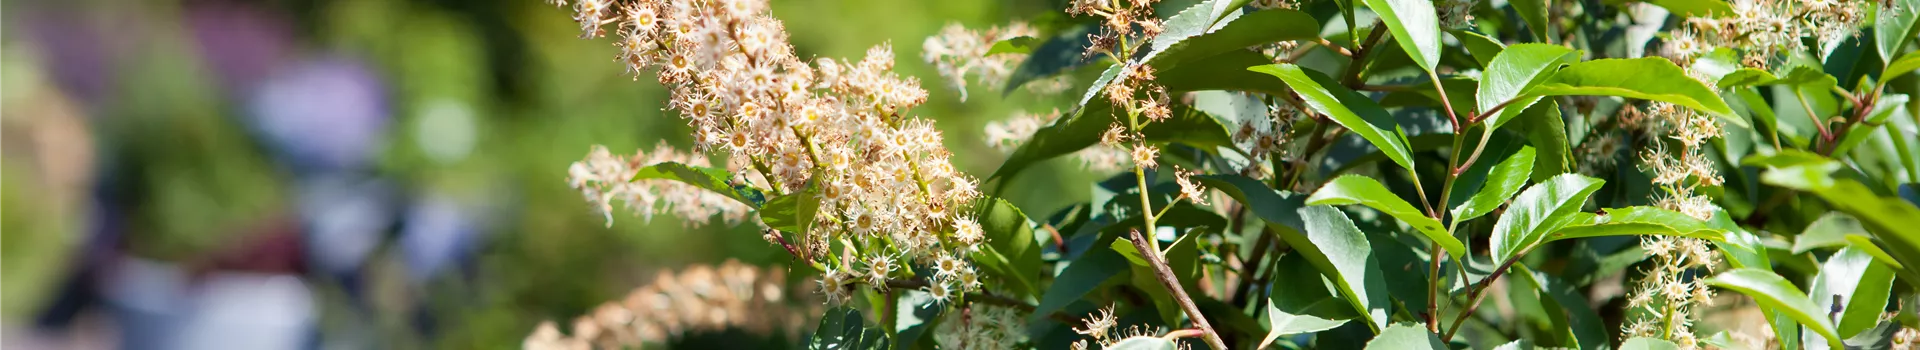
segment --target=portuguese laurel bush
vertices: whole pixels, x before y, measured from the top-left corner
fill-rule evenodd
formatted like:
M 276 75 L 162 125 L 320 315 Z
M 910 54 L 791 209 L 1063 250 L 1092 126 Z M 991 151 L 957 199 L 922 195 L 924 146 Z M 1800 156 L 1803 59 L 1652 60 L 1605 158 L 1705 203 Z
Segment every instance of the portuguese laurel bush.
M 1041 26 L 1019 21 L 983 28 L 949 25 L 922 43 L 921 58 L 939 72 L 937 92 L 965 102 L 969 88 L 1039 96 L 1010 118 L 987 122 L 983 140 L 949 140 L 915 109 L 931 97 L 918 78 L 897 74 L 894 47 L 882 42 L 857 58 L 799 57 L 765 0 L 555 0 L 571 12 L 584 38 L 610 37 L 634 80 L 650 77 L 669 89 L 668 112 L 686 122 L 694 144 L 626 153 L 595 147 L 568 169 L 570 186 L 611 226 L 616 217 L 670 215 L 691 224 L 749 222 L 791 257 L 791 266 L 723 265 L 662 272 L 655 281 L 568 324 L 543 323 L 526 338 L 527 349 L 657 347 L 685 334 L 733 329 L 799 337 L 808 348 L 1126 348 L 1559 348 L 1604 349 L 1912 348 L 1920 299 L 1920 113 L 1920 51 L 1914 50 L 1920 0 L 1661 0 L 1657 1 L 1281 0 L 1070 0 Z M 997 197 L 1034 164 L 1067 155 L 1099 178 L 1094 196 L 1042 216 Z M 1005 159 L 984 178 L 955 168 L 953 157 Z M 953 154 L 951 142 L 985 143 L 993 154 Z

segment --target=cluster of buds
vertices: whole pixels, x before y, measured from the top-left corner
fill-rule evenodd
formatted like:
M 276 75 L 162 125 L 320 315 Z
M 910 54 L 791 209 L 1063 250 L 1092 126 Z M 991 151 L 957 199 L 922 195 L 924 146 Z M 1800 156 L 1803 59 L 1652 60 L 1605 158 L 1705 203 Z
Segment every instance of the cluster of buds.
M 765 0 L 637 0 L 616 4 L 610 0 L 578 0 L 574 8 L 587 36 L 603 35 L 602 26 L 617 25 L 619 58 L 636 77 L 651 73 L 671 91 L 670 106 L 693 128 L 693 140 L 700 151 L 729 153 L 730 159 L 751 174 L 739 177 L 763 179 L 773 196 L 810 195 L 821 201 L 815 221 L 804 230 L 772 236 L 797 256 L 824 271 L 823 288 L 835 302 L 850 298 L 849 287 L 877 278 L 844 278 L 851 276 L 914 276 L 907 263 L 942 266 L 928 290 L 969 291 L 979 288 L 966 257 L 984 240 L 980 226 L 970 217 L 968 208 L 981 197 L 974 179 L 954 169 L 940 134 L 931 122 L 910 116 L 910 109 L 925 102 L 928 94 L 916 80 L 893 73 L 894 51 L 884 44 L 870 49 L 860 61 L 821 58 L 810 64 L 795 56 L 782 23 L 769 15 Z
M 1720 259 L 1716 250 L 1702 239 L 1662 236 L 1649 236 L 1642 238 L 1641 246 L 1653 260 L 1653 270 L 1648 271 L 1628 296 L 1628 308 L 1643 310 L 1642 317 L 1633 320 L 1624 327 L 1624 337 L 1649 337 L 1669 340 L 1685 349 L 1699 349 L 1700 339 L 1695 333 L 1692 326 L 1699 318 L 1704 307 L 1711 305 L 1715 293 L 1699 278 L 1688 279 L 1689 271 L 1704 270 L 1710 272 Z
M 1136 325 L 1123 328 L 1119 327 L 1111 305 L 1097 311 L 1082 320 L 1084 326 L 1073 328 L 1076 333 L 1092 338 L 1093 342 L 1089 343 L 1086 339 L 1078 340 L 1070 346 L 1072 350 L 1083 350 L 1101 348 L 1107 348 L 1128 338 L 1141 337 L 1157 337 L 1163 332 L 1159 329 L 1152 328 Z M 1186 343 L 1180 343 L 1181 350 L 1187 349 Z
M 1734 11 L 1731 15 L 1719 17 L 1698 16 L 1690 18 L 1666 40 L 1664 48 L 1669 57 L 1683 63 L 1687 63 L 1716 48 L 1729 48 L 1741 51 L 1743 65 L 1755 68 L 1764 68 L 1780 54 L 1801 48 L 1801 37 L 1813 37 L 1820 43 L 1836 43 L 1853 34 L 1865 18 L 1867 1 L 1828 0 L 1736 0 L 1731 3 Z
M 1119 61 L 1130 56 L 1130 47 L 1146 38 L 1155 37 L 1164 30 L 1161 20 L 1154 15 L 1153 3 L 1158 0 L 1071 0 L 1066 12 L 1071 16 L 1096 16 L 1102 19 L 1100 32 L 1089 35 L 1090 44 L 1084 55 L 1089 56 L 1104 54 L 1112 55 Z
M 524 341 L 523 348 L 538 350 L 561 350 L 603 348 L 637 348 L 649 344 L 663 344 L 680 335 L 736 329 L 759 335 L 799 334 L 800 326 L 808 324 L 807 315 L 817 313 L 818 306 L 791 307 L 784 274 L 781 269 L 763 269 L 730 260 L 717 267 L 696 264 L 679 272 L 661 271 L 652 284 L 633 290 L 624 299 L 605 303 L 573 321 L 570 334 L 563 334 L 553 321 L 542 322 Z
M 1006 120 L 988 122 L 985 127 L 985 136 L 987 144 L 998 151 L 1011 152 L 1027 142 L 1041 129 L 1053 123 L 1061 116 L 1061 112 L 1056 110 L 1041 114 L 1018 111 Z M 1103 173 L 1120 171 L 1127 162 L 1130 156 L 1126 150 L 1105 145 L 1095 145 L 1076 152 L 1074 156 L 1085 169 Z
M 946 312 L 935 333 L 935 340 L 945 348 L 962 349 L 1012 349 L 1025 340 L 1027 329 L 1026 318 L 1019 312 L 1010 308 L 979 303 L 975 303 L 963 308 L 959 308 Z
M 633 156 L 616 156 L 603 146 L 593 146 L 586 158 L 571 165 L 569 169 L 569 185 L 582 193 L 586 201 L 605 217 L 608 226 L 612 225 L 614 201 L 624 202 L 627 209 L 646 219 L 661 211 L 667 211 L 696 225 L 718 214 L 730 224 L 736 223 L 745 217 L 748 209 L 744 204 L 719 194 L 677 181 L 658 179 L 633 180 L 647 166 L 668 162 L 672 162 L 701 167 L 708 166 L 708 161 L 703 155 L 679 153 L 663 142 L 651 152 L 637 151 Z
M 1679 143 L 1679 149 L 1675 149 L 1664 142 L 1654 141 L 1641 157 L 1642 163 L 1653 172 L 1653 182 L 1665 188 L 1655 199 L 1655 204 L 1663 208 L 1680 212 L 1701 220 L 1710 220 L 1714 210 L 1711 199 L 1698 193 L 1700 188 L 1718 186 L 1724 184 L 1712 160 L 1706 155 L 1707 141 L 1722 134 L 1720 122 L 1711 116 L 1665 103 L 1656 102 L 1649 105 L 1643 115 L 1631 117 L 1651 135 L 1666 135 Z
M 968 76 L 974 76 L 982 84 L 992 87 L 1004 84 L 1017 65 L 1029 55 L 1021 53 L 1001 53 L 989 55 L 994 45 L 1001 41 L 1021 37 L 1033 37 L 1039 33 L 1023 22 L 1014 22 L 1004 27 L 996 26 L 981 31 L 971 30 L 957 23 L 947 24 L 938 35 L 928 37 L 923 43 L 923 59 L 934 65 L 938 72 L 951 83 L 960 94 L 962 102 L 967 98 Z

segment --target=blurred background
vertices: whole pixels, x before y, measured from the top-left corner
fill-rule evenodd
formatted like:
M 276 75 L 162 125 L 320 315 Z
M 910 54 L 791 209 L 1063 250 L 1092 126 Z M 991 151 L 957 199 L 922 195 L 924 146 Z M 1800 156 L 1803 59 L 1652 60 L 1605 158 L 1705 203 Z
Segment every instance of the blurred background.
M 539 0 L 6 0 L 0 10 L 0 307 L 0 347 L 12 349 L 214 349 L 515 348 L 541 320 L 569 320 L 673 270 L 733 260 L 786 272 L 793 285 L 811 281 L 749 224 L 689 226 L 677 218 L 618 216 L 610 228 L 566 184 L 566 168 L 596 143 L 628 152 L 664 141 L 684 149 L 690 142 L 684 122 L 661 111 L 666 94 L 655 82 L 623 75 L 611 39 L 581 40 L 568 11 Z M 860 57 L 868 46 L 892 42 L 901 74 L 918 77 L 934 97 L 915 112 L 938 122 L 959 167 L 978 176 L 988 174 L 1004 158 L 983 141 L 982 125 L 1024 109 L 1039 112 L 1068 101 L 1018 95 L 1001 98 L 998 89 L 978 86 L 966 104 L 920 58 L 921 42 L 950 22 L 979 27 L 1054 14 L 1064 1 L 774 0 L 773 12 L 785 22 L 802 57 Z M 1090 176 L 1061 160 L 1023 178 L 1004 194 L 1038 217 L 1087 194 Z M 792 339 L 773 335 L 751 347 L 791 345 Z M 692 336 L 679 347 L 711 348 Z

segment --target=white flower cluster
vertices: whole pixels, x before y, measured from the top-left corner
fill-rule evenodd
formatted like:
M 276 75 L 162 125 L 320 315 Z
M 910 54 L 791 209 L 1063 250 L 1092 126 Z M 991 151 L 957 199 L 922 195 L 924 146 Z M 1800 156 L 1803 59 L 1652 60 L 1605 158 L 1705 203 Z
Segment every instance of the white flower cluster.
M 1026 318 L 1014 309 L 980 303 L 974 303 L 967 307 L 950 310 L 945 314 L 934 335 L 937 342 L 945 349 L 1014 349 L 1020 343 L 1026 340 L 1027 325 Z
M 1821 43 L 1836 43 L 1855 33 L 1864 19 L 1869 1 L 1839 0 L 1734 0 L 1731 4 L 1735 12 L 1730 16 L 1719 17 L 1697 16 L 1688 19 L 1682 28 L 1673 32 L 1664 47 L 1670 57 L 1683 63 L 1688 62 L 1716 48 L 1727 48 L 1741 51 L 1744 65 L 1756 68 L 1765 68 L 1778 54 L 1800 49 L 1802 37 L 1812 37 Z
M 1013 22 L 1004 27 L 994 26 L 982 31 L 971 30 L 957 23 L 947 24 L 938 35 L 928 37 L 923 43 L 923 59 L 934 64 L 939 73 L 951 83 L 960 94 L 962 102 L 967 98 L 968 76 L 974 76 L 984 85 L 994 88 L 1005 83 L 1017 65 L 1029 55 L 1017 53 L 988 54 L 997 42 L 1020 37 L 1032 37 L 1038 35 L 1037 31 L 1023 22 Z
M 659 163 L 672 162 L 701 167 L 708 166 L 708 161 L 703 155 L 679 153 L 663 142 L 651 152 L 638 152 L 631 156 L 616 156 L 603 146 L 593 146 L 586 158 L 571 165 L 569 169 L 569 185 L 575 189 L 581 191 L 586 200 L 605 217 L 608 226 L 612 225 L 614 201 L 624 202 L 626 208 L 649 220 L 659 211 L 667 211 L 695 225 L 718 214 L 730 224 L 739 222 L 749 210 L 744 204 L 719 194 L 677 181 L 660 179 L 633 180 L 642 168 Z
M 1701 338 L 1694 333 L 1693 324 L 1701 318 L 1704 307 L 1711 305 L 1715 293 L 1699 278 L 1688 279 L 1688 272 L 1698 269 L 1711 271 L 1720 259 L 1717 251 L 1706 241 L 1699 239 L 1663 236 L 1649 236 L 1642 239 L 1641 246 L 1654 261 L 1654 266 L 1628 295 L 1628 308 L 1646 311 L 1642 317 L 1633 320 L 1623 328 L 1623 337 L 1649 337 L 1669 340 L 1685 349 L 1699 349 Z
M 809 314 L 818 314 L 816 310 L 788 307 L 785 275 L 781 269 L 763 269 L 730 260 L 719 266 L 695 265 L 678 272 L 663 271 L 656 275 L 653 283 L 634 290 L 621 300 L 607 302 L 597 307 L 589 314 L 576 318 L 571 327 L 571 335 L 563 334 L 554 322 L 543 322 L 523 341 L 523 348 L 531 350 L 560 350 L 606 348 L 636 348 L 649 344 L 663 344 L 680 335 L 697 332 L 716 332 L 737 328 L 755 334 L 798 334 Z
M 620 58 L 636 76 L 651 73 L 672 90 L 670 106 L 693 127 L 694 140 L 699 150 L 726 152 L 768 181 L 774 195 L 811 194 L 820 198 L 819 215 L 806 232 L 793 232 L 791 251 L 807 261 L 825 265 L 824 289 L 835 302 L 850 298 L 849 284 L 869 279 L 835 278 L 853 275 L 913 276 L 905 262 L 954 267 L 932 278 L 935 290 L 970 291 L 978 288 L 958 276 L 972 275 L 972 265 L 962 259 L 985 239 L 966 209 L 980 197 L 975 180 L 953 168 L 939 132 L 927 121 L 912 117 L 908 110 L 925 102 L 927 94 L 914 79 L 893 74 L 894 54 L 888 45 L 875 46 L 859 61 L 822 58 L 810 65 L 794 55 L 782 23 L 769 15 L 765 0 L 624 1 L 616 10 L 611 0 L 578 0 L 575 14 L 587 36 L 602 35 L 601 25 L 618 24 Z M 869 271 L 867 266 L 886 266 L 885 271 Z

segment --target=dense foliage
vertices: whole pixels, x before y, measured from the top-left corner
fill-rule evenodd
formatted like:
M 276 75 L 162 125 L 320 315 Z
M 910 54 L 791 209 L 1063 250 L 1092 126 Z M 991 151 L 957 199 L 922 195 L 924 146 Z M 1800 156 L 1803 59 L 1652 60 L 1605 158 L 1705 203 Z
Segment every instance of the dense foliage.
M 1912 50 L 1920 1 L 1753 0 L 1567 1 L 1514 0 L 1207 1 L 1181 6 L 1146 0 L 1073 0 L 1061 15 L 979 31 L 953 27 L 926 42 L 924 56 L 961 95 L 973 79 L 1003 93 L 1047 93 L 1060 78 L 1087 84 L 1071 112 L 1029 115 L 988 126 L 989 143 L 1010 150 L 1003 165 L 982 179 L 954 170 L 951 153 L 933 123 L 912 113 L 929 95 L 916 78 L 896 76 L 891 46 L 876 46 L 862 59 L 800 59 L 762 1 L 650 1 L 582 0 L 570 4 L 587 37 L 614 36 L 631 71 L 673 88 L 669 111 L 692 127 L 694 155 L 666 149 L 620 156 L 599 148 L 569 170 L 575 186 L 612 221 L 618 204 L 646 217 L 665 212 L 696 222 L 715 215 L 752 222 L 791 256 L 796 273 L 813 276 L 828 308 L 806 342 L 810 348 L 1495 348 L 1877 348 L 1912 345 L 1920 319 L 1912 309 L 1920 274 L 1920 114 L 1915 114 L 1920 51 Z M 1080 204 L 1037 216 L 1001 198 L 998 192 L 1038 163 L 1070 154 L 1110 177 Z M 640 313 L 591 323 L 597 331 L 566 336 L 548 326 L 528 339 L 527 347 L 639 345 L 625 328 L 651 316 Z

